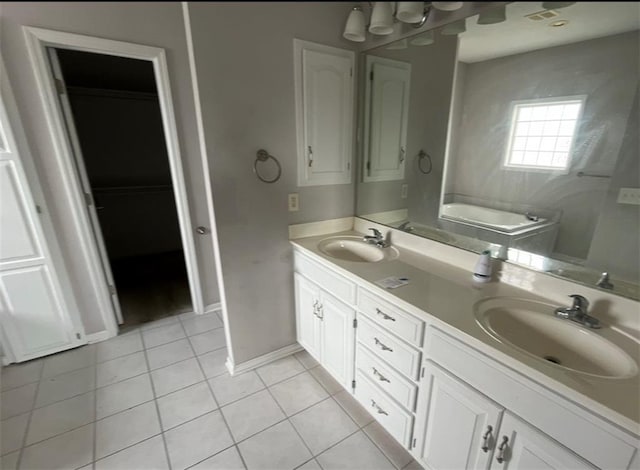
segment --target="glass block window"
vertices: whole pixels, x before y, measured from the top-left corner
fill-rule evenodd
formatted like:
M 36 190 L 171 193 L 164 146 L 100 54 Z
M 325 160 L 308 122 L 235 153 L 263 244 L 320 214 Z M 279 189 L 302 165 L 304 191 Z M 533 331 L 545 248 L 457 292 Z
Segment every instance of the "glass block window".
M 584 97 L 573 99 L 544 100 L 515 103 L 513 107 L 512 121 L 505 163 L 507 168 L 515 168 L 559 171 L 568 169 L 577 124 L 584 102 Z

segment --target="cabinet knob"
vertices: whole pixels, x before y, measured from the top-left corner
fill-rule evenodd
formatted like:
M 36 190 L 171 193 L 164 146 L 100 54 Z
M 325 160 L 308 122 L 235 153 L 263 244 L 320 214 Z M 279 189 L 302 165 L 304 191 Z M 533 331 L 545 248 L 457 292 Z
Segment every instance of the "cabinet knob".
M 203 235 L 207 233 L 207 228 L 203 226 L 200 226 L 196 228 L 196 232 L 199 234 Z
M 491 438 L 491 434 L 493 429 L 491 425 L 488 425 L 486 430 L 482 437 L 482 448 L 481 446 L 482 451 L 486 453 L 489 451 Z
M 497 462 L 499 463 L 503 463 L 505 459 L 505 455 L 508 450 L 508 442 L 509 438 L 507 436 L 503 436 L 501 444 L 498 447 L 498 453 L 496 457 Z

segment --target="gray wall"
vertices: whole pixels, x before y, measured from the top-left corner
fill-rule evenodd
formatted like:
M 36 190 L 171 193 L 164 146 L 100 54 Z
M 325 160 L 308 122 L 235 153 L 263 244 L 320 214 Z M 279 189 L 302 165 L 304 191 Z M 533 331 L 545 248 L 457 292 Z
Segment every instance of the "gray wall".
M 610 271 L 614 284 L 617 277 L 636 283 L 640 282 L 640 206 L 622 204 L 618 204 L 617 200 L 620 188 L 640 188 L 640 144 L 638 136 L 640 112 L 639 102 L 640 94 L 640 88 L 637 88 L 635 98 L 621 148 L 617 165 L 596 227 L 586 265 L 602 271 Z
M 297 38 L 353 50 L 354 44 L 342 39 L 342 32 L 351 4 L 302 3 L 190 3 L 189 8 L 207 148 L 210 167 L 230 332 L 235 363 L 240 363 L 296 342 L 291 248 L 288 242 L 288 224 L 348 216 L 354 213 L 354 184 L 305 188 L 296 188 L 296 142 L 293 49 L 293 39 Z M 260 183 L 252 172 L 252 165 L 258 148 L 264 148 L 279 158 L 283 170 L 281 180 L 274 184 Z M 300 192 L 300 211 L 292 214 L 287 211 L 288 192 Z
M 466 66 L 465 96 L 459 139 L 452 186 L 446 191 L 485 199 L 523 204 L 562 211 L 561 224 L 555 251 L 562 255 L 586 259 L 598 217 L 602 210 L 610 179 L 582 177 L 575 175 L 579 171 L 590 173 L 611 175 L 614 170 L 638 80 L 638 32 L 632 32 L 470 64 Z M 583 117 L 578 129 L 570 171 L 568 175 L 553 175 L 543 172 L 503 170 L 502 165 L 510 124 L 510 102 L 517 100 L 587 94 Z
M 454 69 L 456 60 L 457 36 L 442 36 L 436 33 L 436 43 L 428 46 L 411 46 L 403 50 L 389 50 L 382 48 L 367 52 L 368 54 L 410 63 L 411 67 L 410 92 L 407 137 L 407 157 L 404 180 L 366 183 L 358 182 L 357 214 L 366 214 L 408 208 L 410 221 L 434 225 L 437 219 L 442 178 L 448 120 Z M 418 153 L 422 149 L 431 155 L 433 164 L 432 172 L 426 175 L 418 170 Z M 408 199 L 401 199 L 401 187 L 405 183 L 409 184 Z M 358 176 L 361 180 L 362 168 L 360 163 Z M 364 88 L 362 80 L 359 87 Z M 423 168 L 428 166 L 423 162 Z
M 63 190 L 61 177 L 50 159 L 51 140 L 36 86 L 21 25 L 27 25 L 160 47 L 166 50 L 181 149 L 187 182 L 193 224 L 210 226 L 204 194 L 204 182 L 197 137 L 193 95 L 182 11 L 180 3 L 88 3 L 19 3 L 7 2 L 0 5 L 0 47 L 16 97 L 18 108 L 25 126 L 26 135 L 39 171 L 61 246 L 87 333 L 101 332 L 105 327 L 96 309 L 96 299 L 87 280 L 86 261 L 78 255 L 78 237 L 62 195 Z M 196 238 L 197 254 L 206 304 L 217 302 L 219 298 L 215 273 L 213 246 L 209 236 Z

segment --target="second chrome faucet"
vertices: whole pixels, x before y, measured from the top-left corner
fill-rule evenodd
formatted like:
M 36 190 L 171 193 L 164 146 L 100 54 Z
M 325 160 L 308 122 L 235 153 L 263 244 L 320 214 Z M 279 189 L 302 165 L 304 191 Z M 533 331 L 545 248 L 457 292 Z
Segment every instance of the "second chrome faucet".
M 369 228 L 373 233 L 373 235 L 365 235 L 363 240 L 368 243 L 373 244 L 380 248 L 384 248 L 388 246 L 381 232 L 374 228 Z
M 555 309 L 555 315 L 561 318 L 571 320 L 589 328 L 593 328 L 595 329 L 600 328 L 600 323 L 598 319 L 588 314 L 589 301 L 583 296 L 576 294 L 569 295 L 573 300 L 572 307 L 560 307 Z

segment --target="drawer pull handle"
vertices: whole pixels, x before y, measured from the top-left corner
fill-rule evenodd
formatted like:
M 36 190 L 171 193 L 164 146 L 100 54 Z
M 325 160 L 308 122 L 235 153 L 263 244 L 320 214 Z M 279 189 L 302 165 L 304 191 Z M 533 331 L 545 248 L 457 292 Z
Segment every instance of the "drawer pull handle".
M 505 459 L 505 455 L 508 450 L 508 442 L 509 438 L 507 436 L 503 436 L 502 442 L 501 443 L 498 447 L 498 453 L 496 459 L 498 463 L 503 463 Z
M 387 416 L 390 414 L 384 410 L 373 400 L 371 400 L 371 406 L 375 408 L 377 411 L 377 413 L 382 414 Z
M 374 367 L 372 367 L 373 373 L 375 375 L 379 378 L 379 381 L 386 382 L 390 383 L 390 380 L 385 377 Z
M 491 435 L 493 429 L 491 425 L 488 425 L 485 433 L 483 434 L 482 439 L 482 446 L 481 448 L 483 452 L 487 453 L 489 450 L 490 445 Z
M 380 346 L 380 347 L 382 351 L 386 351 L 393 352 L 393 349 L 387 346 L 383 343 L 377 338 L 374 338 L 375 342 L 376 345 Z
M 376 308 L 376 313 L 381 316 L 385 320 L 396 321 L 396 319 L 380 310 L 381 309 Z

